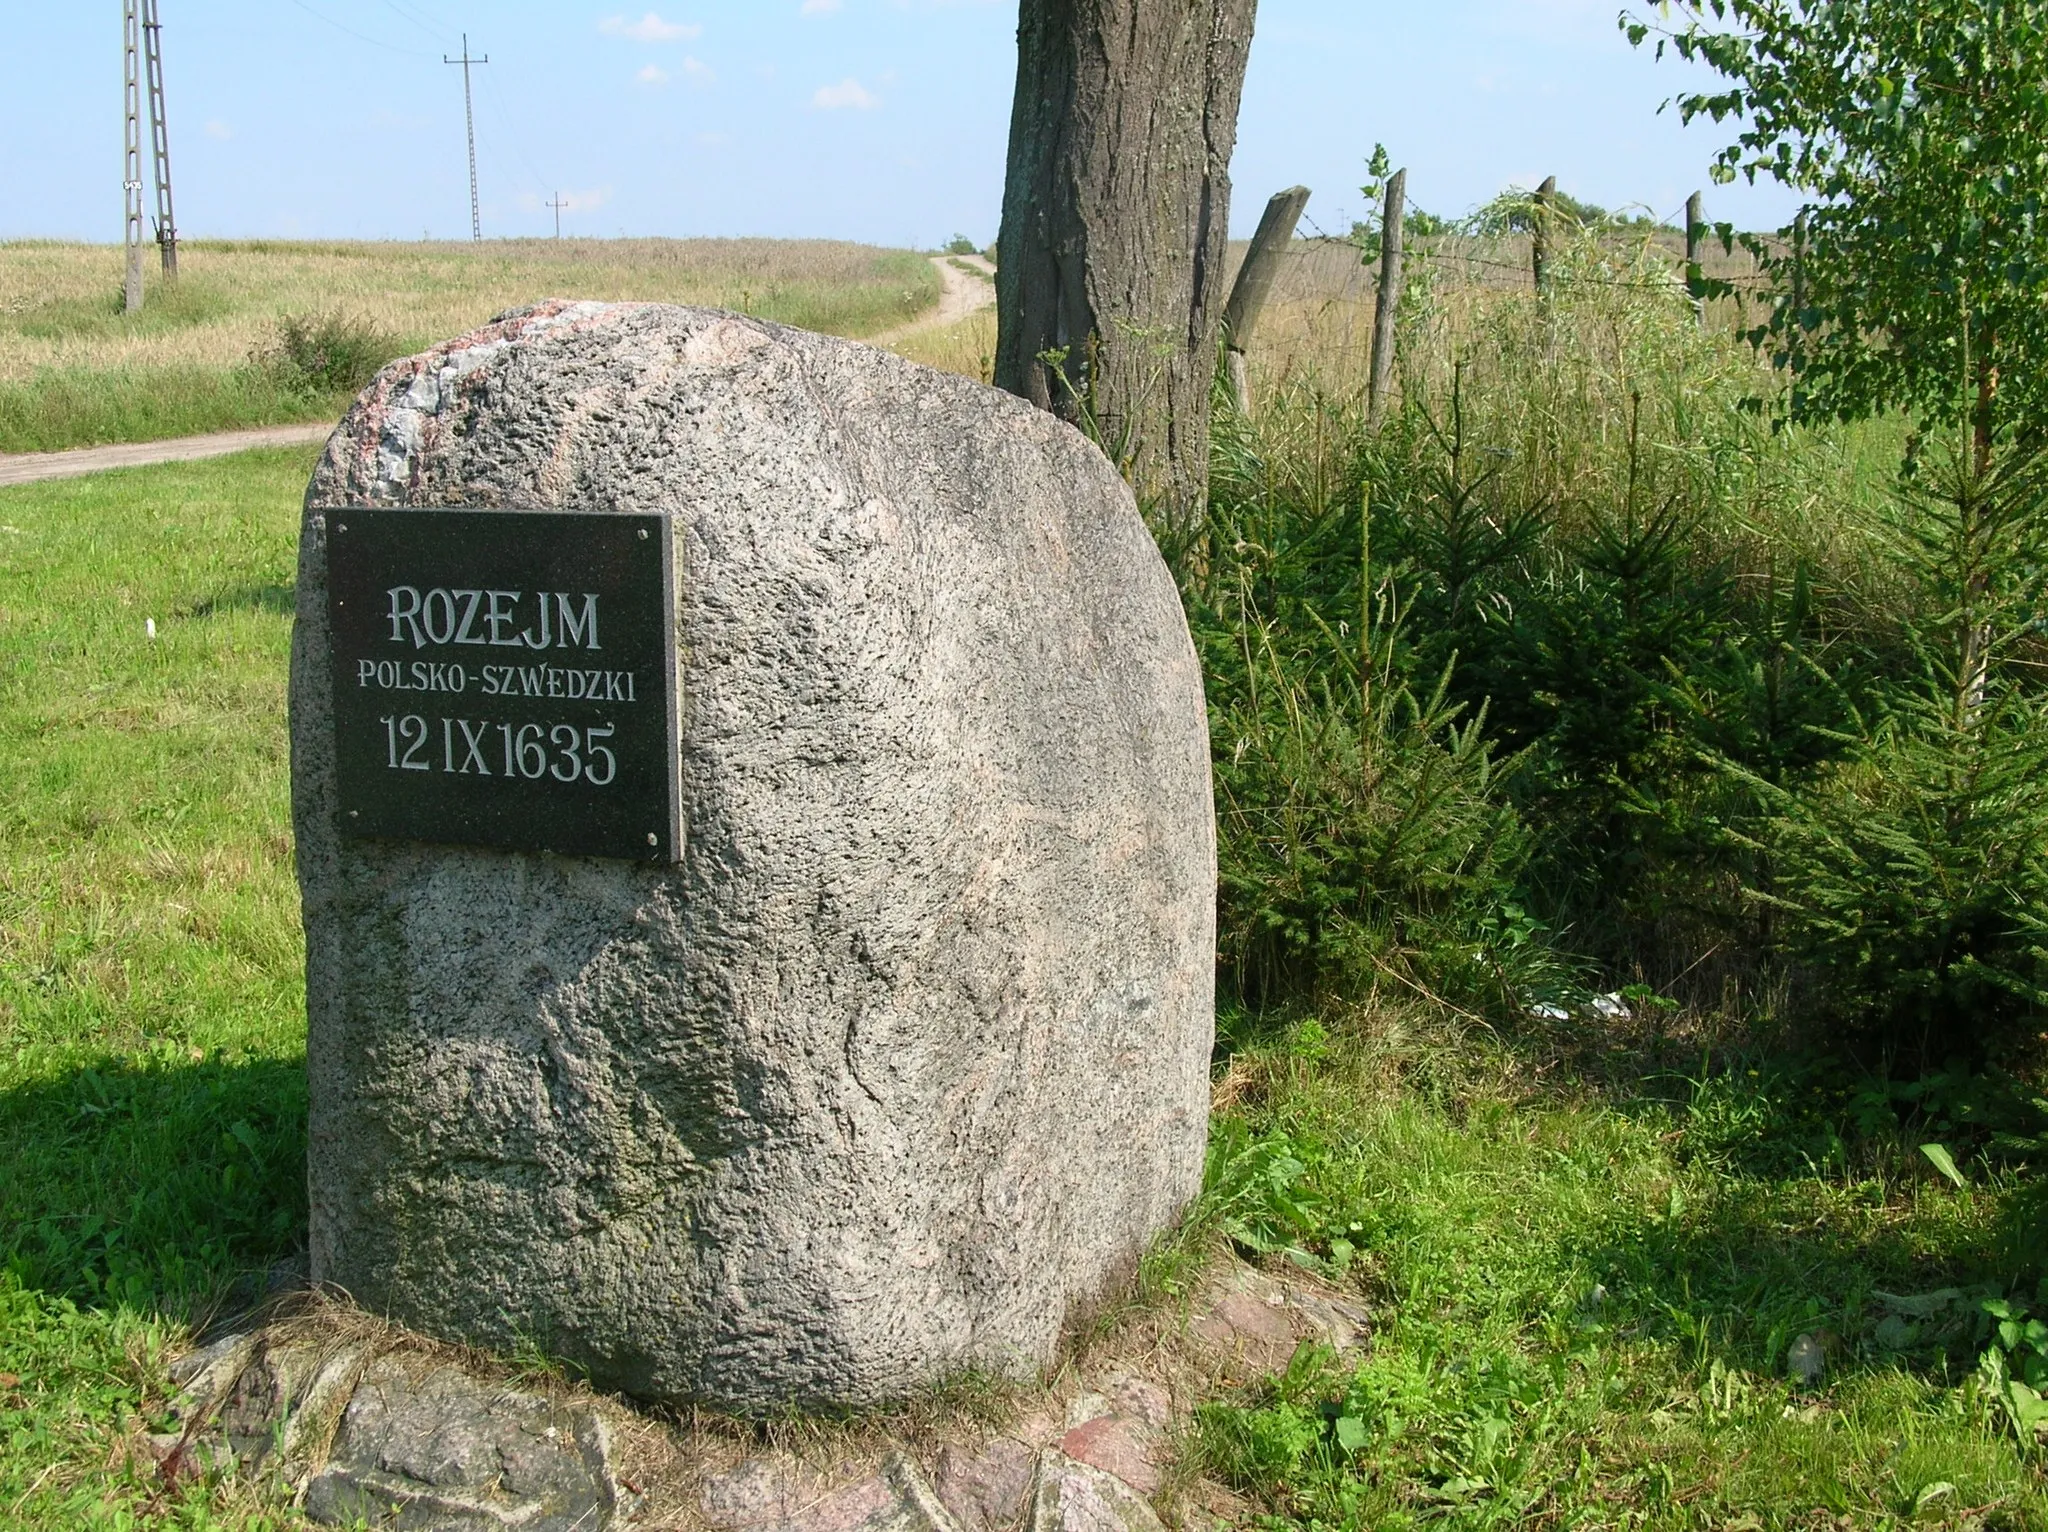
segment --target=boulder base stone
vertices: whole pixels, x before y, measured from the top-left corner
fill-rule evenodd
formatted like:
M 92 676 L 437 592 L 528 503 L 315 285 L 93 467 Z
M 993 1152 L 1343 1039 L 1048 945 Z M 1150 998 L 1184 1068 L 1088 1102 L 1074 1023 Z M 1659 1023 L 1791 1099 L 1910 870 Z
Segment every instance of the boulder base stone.
M 610 1431 L 593 1402 L 558 1389 L 543 1393 L 477 1377 L 450 1362 L 408 1351 L 381 1351 L 375 1342 L 289 1322 L 229 1337 L 173 1366 L 182 1429 L 147 1439 L 163 1484 L 218 1471 L 286 1490 L 314 1524 L 420 1532 L 605 1532 L 640 1509 L 635 1491 L 621 1489 Z
M 1163 1524 L 1144 1494 L 1112 1473 L 1070 1458 L 1056 1449 L 1047 1449 L 1042 1455 L 1026 1532 L 1164 1532 Z
M 969 1366 L 1015 1375 L 1047 1362 L 1067 1315 L 1116 1284 L 1198 1189 L 1212 1034 L 1214 840 L 1201 679 L 1174 588 L 1124 486 L 1103 456 L 1069 427 L 1009 396 L 859 345 L 714 312 L 661 306 L 547 303 L 384 371 L 337 429 L 311 483 L 301 543 L 291 696 L 294 812 L 307 939 L 312 1275 L 418 1330 L 500 1347 L 535 1339 L 612 1390 L 749 1409 L 877 1403 Z M 336 832 L 322 506 L 445 506 L 670 512 L 675 552 L 685 859 L 674 867 L 344 838 Z
M 346 1406 L 328 1463 L 307 1483 L 303 1502 L 308 1517 L 324 1524 L 433 1529 L 437 1532 L 498 1532 L 503 1527 L 532 1532 L 596 1532 L 613 1524 L 618 1494 L 608 1469 L 609 1450 L 603 1423 L 595 1413 L 513 1390 L 487 1390 L 450 1368 L 418 1375 L 400 1362 L 386 1362 L 363 1377 Z

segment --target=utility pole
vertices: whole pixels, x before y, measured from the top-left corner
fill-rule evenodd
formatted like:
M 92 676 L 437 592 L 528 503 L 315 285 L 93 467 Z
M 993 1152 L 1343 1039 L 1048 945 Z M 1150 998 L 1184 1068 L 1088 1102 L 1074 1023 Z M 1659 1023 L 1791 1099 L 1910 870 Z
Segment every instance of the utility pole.
M 460 64 L 463 70 L 468 156 L 468 162 L 473 241 L 480 242 L 481 235 L 470 72 L 472 65 L 489 64 L 488 55 L 475 59 L 468 54 L 467 38 L 465 32 L 462 36 L 462 58 L 450 59 L 444 54 L 444 64 Z
M 558 241 L 561 236 L 561 211 L 568 204 L 556 192 L 554 199 L 544 204 L 554 210 L 555 220 L 555 237 Z
M 124 313 L 138 313 L 143 305 L 141 246 L 143 228 L 140 126 L 140 26 L 137 0 L 124 0 L 124 240 L 126 255 L 124 286 Z
M 142 29 L 152 144 L 158 239 L 164 277 L 173 282 L 177 276 L 177 238 L 173 207 L 158 6 L 158 0 L 142 0 Z

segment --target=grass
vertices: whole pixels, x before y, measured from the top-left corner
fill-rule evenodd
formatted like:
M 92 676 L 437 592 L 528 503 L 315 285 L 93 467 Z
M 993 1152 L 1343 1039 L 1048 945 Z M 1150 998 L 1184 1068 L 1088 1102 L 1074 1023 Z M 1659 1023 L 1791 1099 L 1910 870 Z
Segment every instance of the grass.
M 1247 1246 L 1277 1252 L 1372 1293 L 1380 1323 L 1369 1357 L 1353 1371 L 1304 1354 L 1286 1378 L 1204 1407 L 1198 1437 L 1205 1462 L 1284 1526 L 1707 1528 L 2041 1527 L 2048 1524 L 2048 1483 L 1970 1382 L 1980 1336 L 1973 1299 L 2005 1291 L 2027 1258 L 2034 1201 L 2009 1176 L 1957 1191 L 1906 1143 L 1846 1139 L 1841 1129 L 1855 1090 L 1753 1056 L 1687 1057 L 1668 1041 L 1624 1040 L 1593 1061 L 1511 1045 L 1414 1007 L 1373 1003 L 1244 1048 L 1229 1081 L 1239 1101 L 1217 1121 L 1210 1168 L 1213 1214 Z M 1826 1371 L 1809 1386 L 1788 1363 L 1803 1335 L 1826 1352 Z
M 888 349 L 913 361 L 988 383 L 992 382 L 996 336 L 996 319 L 994 309 L 980 310 L 957 324 L 918 331 L 891 344 Z
M 0 833 L 0 1375 L 0 1525 L 110 1527 L 151 1501 L 149 1483 L 124 1465 L 119 1444 L 164 1392 L 163 1352 L 236 1281 L 295 1251 L 304 1239 L 304 1026 L 301 943 L 288 821 L 284 681 L 298 500 L 314 454 L 311 448 L 85 478 L 0 491 Z
M 1689 1528 L 2048 1527 L 2041 1470 L 1973 1394 L 1970 1298 L 2031 1272 L 2023 1234 L 2038 1222 L 2026 1183 L 1983 1172 L 1963 1191 L 1938 1180 L 1908 1141 L 1858 1135 L 1854 1082 L 1621 1030 L 1501 1040 L 1428 1007 L 1369 1000 L 1278 1031 L 1238 1018 L 1212 1153 L 1209 1216 L 1247 1247 L 1308 1264 L 1371 1295 L 1380 1328 L 1356 1371 L 1305 1354 L 1282 1383 L 1209 1402 L 1192 1446 L 1272 1527 L 1539 1526 Z M 283 699 L 297 500 L 313 456 L 311 448 L 119 473 L 0 492 L 0 989 L 0 1526 L 272 1526 L 290 1518 L 217 1489 L 167 1504 L 122 1446 L 164 1398 L 164 1359 L 203 1314 L 304 1242 L 301 947 L 289 841 Z M 1815 1388 L 1787 1377 L 1787 1353 L 1802 1334 L 1820 1337 L 1830 1361 Z M 1888 1298 L 1954 1289 L 1965 1298 L 1911 1322 Z
M 371 319 L 392 337 L 393 355 L 405 354 L 475 327 L 500 311 L 550 297 L 652 300 L 726 307 L 829 333 L 860 337 L 911 320 L 938 302 L 939 278 L 924 256 L 843 241 L 709 240 L 528 240 L 467 244 L 188 242 L 180 246 L 180 282 L 166 287 L 150 265 L 146 305 L 136 317 L 120 313 L 121 251 L 116 247 L 37 241 L 0 243 L 0 452 L 37 451 L 334 416 L 344 401 L 285 389 L 250 364 L 252 354 L 269 346 L 284 316 L 334 312 Z

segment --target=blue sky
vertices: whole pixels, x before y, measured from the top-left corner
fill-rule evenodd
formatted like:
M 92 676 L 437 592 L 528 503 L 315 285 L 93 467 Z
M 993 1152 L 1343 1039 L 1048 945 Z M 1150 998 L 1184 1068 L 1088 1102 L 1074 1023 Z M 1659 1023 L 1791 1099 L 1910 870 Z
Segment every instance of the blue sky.
M 486 236 L 551 233 L 551 196 L 565 199 L 564 233 L 816 235 L 931 247 L 958 230 L 984 242 L 996 233 L 1014 66 L 1015 0 L 660 0 L 659 8 L 558 0 L 160 0 L 180 229 L 190 236 L 463 237 L 468 225 L 460 70 L 441 63 L 466 31 L 476 54 L 478 155 Z M 1314 188 L 1310 222 L 1341 231 L 1358 209 L 1363 162 L 1377 140 L 1410 169 L 1410 203 L 1460 213 L 1506 185 L 1555 173 L 1566 190 L 1591 201 L 1674 212 L 1691 188 L 1707 187 L 1710 216 L 1772 226 L 1790 216 L 1783 191 L 1708 186 L 1705 167 L 1727 129 L 1681 127 L 1658 104 L 1697 76 L 1628 47 L 1615 26 L 1618 0 L 1262 0 L 1241 118 L 1233 225 L 1247 233 L 1270 191 L 1299 181 Z M 115 0 L 43 2 L 17 8 L 0 72 L 0 237 L 120 237 L 119 15 Z

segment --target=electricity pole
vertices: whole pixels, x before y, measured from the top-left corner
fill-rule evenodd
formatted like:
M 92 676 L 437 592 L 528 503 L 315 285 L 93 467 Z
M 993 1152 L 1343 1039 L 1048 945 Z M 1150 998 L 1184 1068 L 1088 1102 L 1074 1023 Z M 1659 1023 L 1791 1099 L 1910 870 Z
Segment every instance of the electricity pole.
M 472 65 L 489 64 L 488 55 L 473 59 L 468 52 L 466 32 L 462 36 L 462 58 L 450 59 L 444 54 L 444 64 L 460 64 L 463 70 L 472 228 L 473 241 L 480 242 L 481 236 L 470 72 Z
M 136 0 L 124 0 L 124 240 L 126 255 L 124 286 L 124 313 L 140 312 L 143 304 L 141 257 L 142 227 L 140 120 L 140 25 Z
M 566 205 L 557 192 L 553 200 L 545 204 L 554 210 L 555 220 L 555 237 L 558 241 L 561 236 L 561 228 L 560 219 L 562 210 Z
M 177 238 L 173 207 L 164 88 L 158 0 L 142 0 L 142 30 L 152 143 L 158 238 L 164 277 L 174 282 L 177 276 Z

